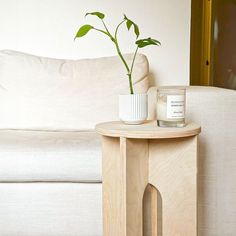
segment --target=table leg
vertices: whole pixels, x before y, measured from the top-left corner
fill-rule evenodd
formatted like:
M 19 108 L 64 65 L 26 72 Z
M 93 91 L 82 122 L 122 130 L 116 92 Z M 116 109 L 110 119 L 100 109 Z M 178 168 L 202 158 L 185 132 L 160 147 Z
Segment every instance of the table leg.
M 139 139 L 115 138 L 103 136 L 102 140 L 103 148 L 103 206 L 103 236 L 143 236 L 143 215 L 142 202 L 145 189 L 148 183 L 148 141 Z
M 156 236 L 158 235 L 157 231 L 158 227 L 158 217 L 157 213 L 158 207 L 157 200 L 158 202 L 158 196 L 156 188 L 153 186 L 151 186 L 151 228 L 152 236 Z
M 162 200 L 162 236 L 197 236 L 197 155 L 197 137 L 188 137 L 188 138 L 154 140 L 149 140 L 149 182 L 159 190 Z

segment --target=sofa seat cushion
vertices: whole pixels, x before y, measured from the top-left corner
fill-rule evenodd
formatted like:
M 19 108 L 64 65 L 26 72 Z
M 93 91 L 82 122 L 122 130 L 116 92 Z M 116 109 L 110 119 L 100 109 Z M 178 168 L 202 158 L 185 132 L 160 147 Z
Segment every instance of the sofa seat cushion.
M 23 182 L 40 181 L 85 182 L 101 182 L 101 150 L 99 137 L 96 133 L 91 131 L 77 132 L 30 131 L 29 131 L 1 130 L 0 133 L 0 182 Z
M 0 183 L 0 235 L 3 236 L 102 236 L 102 184 L 98 183 Z

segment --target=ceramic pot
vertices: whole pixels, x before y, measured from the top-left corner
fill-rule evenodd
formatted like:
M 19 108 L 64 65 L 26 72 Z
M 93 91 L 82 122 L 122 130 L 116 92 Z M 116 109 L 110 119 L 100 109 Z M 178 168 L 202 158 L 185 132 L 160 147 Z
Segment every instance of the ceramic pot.
M 147 119 L 148 113 L 148 98 L 147 94 L 130 94 L 126 95 L 119 95 L 119 116 L 120 120 L 126 124 L 134 125 L 138 124 L 142 124 Z

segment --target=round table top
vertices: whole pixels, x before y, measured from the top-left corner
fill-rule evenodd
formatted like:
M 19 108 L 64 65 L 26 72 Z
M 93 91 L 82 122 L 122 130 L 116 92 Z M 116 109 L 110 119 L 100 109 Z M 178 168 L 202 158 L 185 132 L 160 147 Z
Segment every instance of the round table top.
M 148 121 L 143 124 L 139 125 L 127 125 L 119 121 L 111 121 L 113 122 L 109 122 L 97 124 L 95 128 L 96 132 L 104 136 L 115 137 L 137 138 L 144 139 L 158 139 L 173 138 L 177 138 L 193 136 L 198 135 L 201 131 L 201 127 L 198 125 L 194 123 L 189 123 L 184 127 L 180 128 L 170 127 L 161 127 L 157 126 L 157 121 Z

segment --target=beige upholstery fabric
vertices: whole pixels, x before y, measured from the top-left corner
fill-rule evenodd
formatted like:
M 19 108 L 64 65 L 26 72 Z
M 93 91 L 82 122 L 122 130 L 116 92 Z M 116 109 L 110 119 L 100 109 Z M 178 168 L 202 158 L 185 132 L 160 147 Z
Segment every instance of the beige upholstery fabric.
M 95 59 L 73 60 L 63 60 L 38 57 L 14 51 L 5 50 L 0 52 L 0 129 L 28 129 L 51 130 L 71 130 L 92 129 L 96 123 L 103 121 L 118 119 L 118 93 L 128 93 L 128 81 L 126 77 L 126 72 L 122 63 L 118 57 L 111 57 Z M 136 92 L 146 92 L 148 89 L 148 61 L 144 55 L 138 55 L 136 61 L 134 72 L 134 80 Z M 131 63 L 131 55 L 126 55 L 128 62 Z
M 102 197 L 101 184 L 58 183 L 0 183 L 0 235 L 3 236 L 102 236 Z
M 6 131 L 0 130 L 0 182 L 51 181 L 63 182 L 67 181 L 78 182 L 101 182 L 101 145 L 98 134 L 92 132 L 60 132 L 38 131 L 22 131 L 10 130 Z
M 92 129 L 97 122 L 117 119 L 117 94 L 129 91 L 123 66 L 117 57 L 73 61 L 43 58 L 12 51 L 0 51 L 0 130 L 0 176 L 0 236 L 102 236 L 101 195 L 101 183 L 67 183 L 70 182 L 94 182 L 101 181 L 101 158 L 99 138 L 93 132 L 49 132 L 48 130 L 83 130 Z M 199 174 L 198 178 L 199 198 L 198 208 L 199 212 L 199 236 L 234 236 L 236 232 L 236 140 L 236 91 L 210 87 L 187 87 L 187 118 L 198 123 L 202 126 L 202 132 L 199 137 Z M 148 64 L 145 56 L 139 54 L 135 69 L 135 87 L 137 92 L 145 92 L 148 87 Z M 149 118 L 155 119 L 156 88 L 150 88 L 149 93 Z M 5 129 L 28 129 L 28 131 L 7 130 Z M 30 131 L 30 129 L 46 130 L 45 132 L 39 131 Z M 150 226 L 144 228 L 150 233 Z M 151 225 L 149 220 L 145 225 Z M 54 183 L 46 181 L 57 181 Z M 28 183 L 19 183 L 24 181 Z
M 0 236 L 102 236 L 101 193 L 101 161 L 101 144 L 96 133 L 86 131 L 93 129 L 95 124 L 102 121 L 118 119 L 118 93 L 128 93 L 128 82 L 126 78 L 126 72 L 118 57 L 80 60 L 63 60 L 44 58 L 13 51 L 0 51 Z M 136 61 L 134 72 L 135 91 L 141 93 L 148 91 L 148 61 L 144 55 L 138 55 Z M 127 61 L 131 63 L 131 55 L 126 55 Z
M 199 123 L 202 127 L 202 132 L 199 137 L 199 142 L 198 191 L 198 206 L 199 236 L 232 236 L 236 235 L 236 151 L 236 91 L 212 87 L 187 87 L 187 119 Z M 149 91 L 149 102 L 150 108 L 149 118 L 155 118 L 156 88 L 152 87 Z

